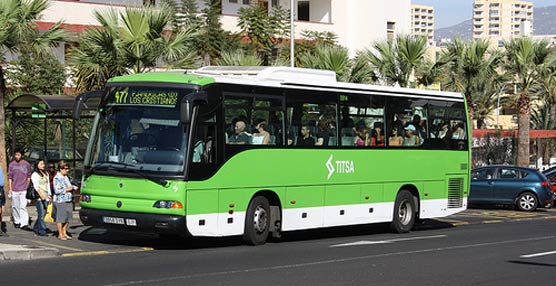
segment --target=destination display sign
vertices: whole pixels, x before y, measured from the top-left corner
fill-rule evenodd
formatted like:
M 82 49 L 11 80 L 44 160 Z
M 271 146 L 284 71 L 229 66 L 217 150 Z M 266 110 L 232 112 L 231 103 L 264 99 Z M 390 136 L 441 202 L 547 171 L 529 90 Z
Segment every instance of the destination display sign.
M 114 92 L 114 98 L 113 103 L 118 104 L 146 105 L 168 105 L 175 106 L 178 101 L 178 91 L 148 90 L 139 90 L 135 91 L 122 90 Z

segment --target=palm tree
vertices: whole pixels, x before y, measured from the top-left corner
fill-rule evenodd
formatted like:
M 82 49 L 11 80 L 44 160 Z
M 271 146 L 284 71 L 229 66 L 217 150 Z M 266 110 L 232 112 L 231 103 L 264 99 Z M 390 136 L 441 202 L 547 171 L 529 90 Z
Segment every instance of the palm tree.
M 40 19 L 41 13 L 48 8 L 48 0 L 2 0 L 0 4 L 0 62 L 5 62 L 5 52 L 8 51 L 15 53 L 19 52 L 21 48 L 26 48 L 31 47 L 38 51 L 48 51 L 58 43 L 65 40 L 65 34 L 61 28 L 61 22 L 55 23 L 48 31 L 38 32 L 36 25 L 36 21 Z M 7 91 L 3 67 L 0 64 L 0 159 L 0 163 L 5 173 L 7 170 L 6 166 L 5 125 L 5 118 L 4 101 L 7 95 Z
M 398 85 L 402 87 L 407 87 L 415 84 L 411 82 L 411 77 L 415 75 L 415 71 L 425 62 L 426 40 L 424 37 L 403 36 L 399 36 L 393 41 L 388 41 L 376 42 L 373 46 L 373 50 L 367 50 L 367 56 L 370 63 L 376 70 L 376 77 L 381 79 L 386 85 Z
M 158 8 L 147 7 L 138 9 L 128 8 L 123 12 L 119 13 L 113 9 L 106 12 L 94 12 L 95 17 L 102 27 L 89 29 L 83 34 L 80 46 L 73 49 L 69 59 L 75 71 L 76 83 L 78 90 L 86 90 L 102 88 L 110 77 L 125 74 L 129 72 L 140 73 L 155 67 L 162 61 L 169 67 L 185 68 L 193 66 L 195 62 L 194 52 L 189 48 L 188 43 L 192 35 L 191 30 L 182 30 L 176 33 L 167 33 L 165 29 L 172 19 L 172 12 L 167 6 L 163 5 Z
M 490 98 L 497 93 L 495 91 L 501 92 L 503 76 L 499 75 L 499 67 L 503 56 L 498 51 L 490 51 L 488 42 L 483 40 L 479 40 L 472 42 L 465 42 L 458 39 L 449 45 L 444 53 L 441 56 L 440 61 L 446 63 L 443 82 L 445 89 L 458 92 L 462 92 L 465 98 L 467 105 L 470 122 L 473 124 L 474 120 L 474 112 L 477 107 L 476 103 L 478 98 L 485 97 Z M 483 100 L 483 103 L 492 104 L 492 100 Z
M 231 52 L 223 52 L 220 58 L 216 60 L 216 64 L 219 66 L 262 66 L 262 60 L 255 55 L 246 53 L 241 50 L 236 50 Z
M 514 83 L 518 92 L 516 95 L 515 100 L 518 111 L 518 141 L 517 164 L 521 166 L 529 166 L 529 146 L 530 140 L 529 136 L 531 109 L 531 101 L 534 89 L 539 84 L 540 72 L 543 69 L 554 64 L 554 58 L 551 54 L 547 41 L 535 41 L 529 38 L 520 38 L 509 41 L 504 44 L 506 50 L 505 65 L 506 70 L 513 75 Z
M 335 72 L 337 76 L 337 80 L 344 82 L 369 83 L 371 80 L 372 71 L 365 56 L 358 56 L 352 60 L 349 57 L 349 53 L 346 48 L 338 46 L 319 46 L 313 51 L 309 51 L 302 53 L 299 57 L 300 67 L 318 69 L 330 70 Z

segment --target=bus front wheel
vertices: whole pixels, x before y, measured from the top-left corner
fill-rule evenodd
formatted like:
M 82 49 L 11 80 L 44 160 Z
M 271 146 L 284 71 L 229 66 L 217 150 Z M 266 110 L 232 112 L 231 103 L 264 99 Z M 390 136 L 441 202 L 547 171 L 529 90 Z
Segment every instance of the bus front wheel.
M 416 210 L 415 201 L 412 194 L 409 191 L 403 190 L 397 195 L 394 207 L 394 214 L 392 223 L 391 228 L 394 232 L 399 233 L 406 233 L 410 231 L 413 227 L 415 222 L 416 216 Z
M 256 196 L 251 202 L 248 207 L 246 215 L 244 232 L 243 239 L 246 243 L 253 245 L 261 245 L 265 243 L 267 239 L 269 234 L 270 218 L 270 208 L 268 199 L 262 196 Z

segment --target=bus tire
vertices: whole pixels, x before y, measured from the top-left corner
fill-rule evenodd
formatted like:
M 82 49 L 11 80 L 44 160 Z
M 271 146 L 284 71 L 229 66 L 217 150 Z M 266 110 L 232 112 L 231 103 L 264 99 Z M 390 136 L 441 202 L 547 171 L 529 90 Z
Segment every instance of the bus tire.
M 269 234 L 270 220 L 270 207 L 268 199 L 262 196 L 256 196 L 250 203 L 246 212 L 245 225 L 243 237 L 243 241 L 251 245 L 260 245 L 264 244 L 267 240 Z
M 393 220 L 391 224 L 391 229 L 396 233 L 406 233 L 410 231 L 413 227 L 416 219 L 416 211 L 415 200 L 410 192 L 405 190 L 402 190 L 397 194 L 394 206 L 394 211 Z

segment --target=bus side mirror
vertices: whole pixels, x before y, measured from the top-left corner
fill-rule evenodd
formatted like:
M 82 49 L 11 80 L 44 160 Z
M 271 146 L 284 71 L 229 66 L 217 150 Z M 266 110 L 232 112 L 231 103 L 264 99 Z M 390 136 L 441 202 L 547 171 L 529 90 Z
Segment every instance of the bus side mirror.
M 183 124 L 187 124 L 191 122 L 193 115 L 193 108 L 194 106 L 206 104 L 208 101 L 208 97 L 206 91 L 199 91 L 194 94 L 186 96 L 183 98 L 180 104 L 180 122 Z

